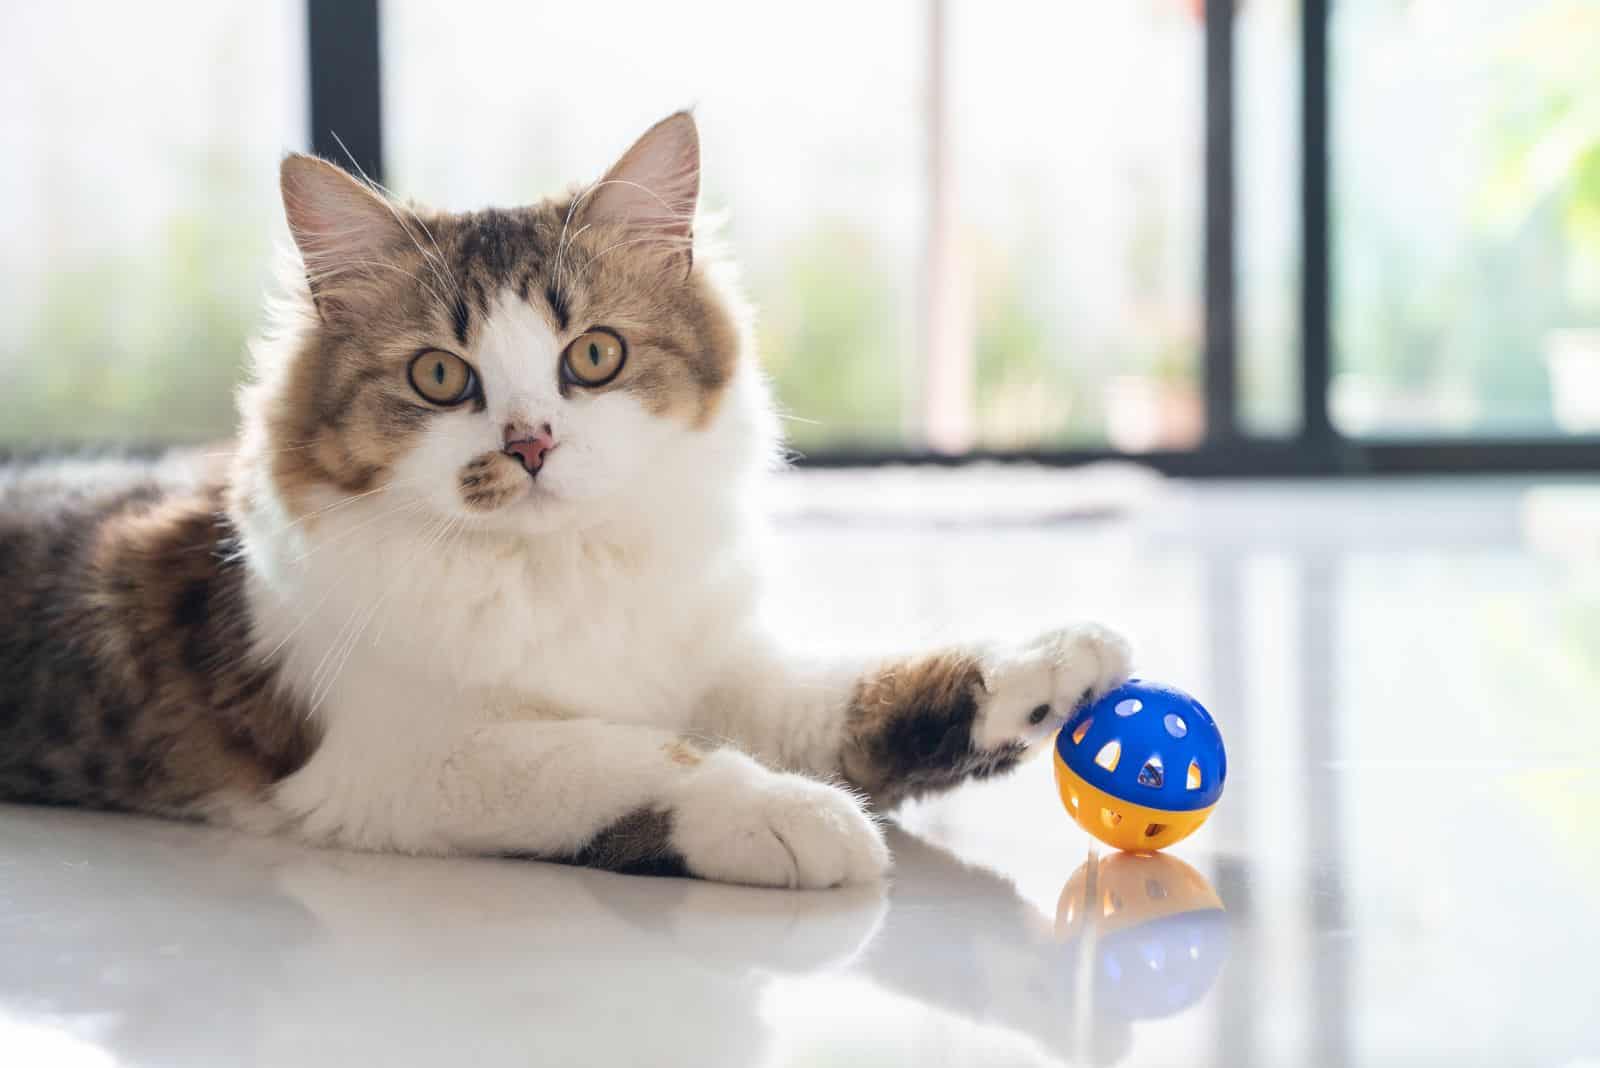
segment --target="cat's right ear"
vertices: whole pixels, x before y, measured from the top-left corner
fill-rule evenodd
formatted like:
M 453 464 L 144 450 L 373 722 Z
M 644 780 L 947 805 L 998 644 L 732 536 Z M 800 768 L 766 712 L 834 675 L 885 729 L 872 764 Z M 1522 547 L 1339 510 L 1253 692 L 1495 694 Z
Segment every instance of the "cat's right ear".
M 320 311 L 326 311 L 325 303 L 342 278 L 356 279 L 369 274 L 362 267 L 381 262 L 392 252 L 406 245 L 410 239 L 397 211 L 382 196 L 335 165 L 311 156 L 293 153 L 285 158 L 280 168 L 280 188 L 288 225 L 302 258 L 309 288 Z

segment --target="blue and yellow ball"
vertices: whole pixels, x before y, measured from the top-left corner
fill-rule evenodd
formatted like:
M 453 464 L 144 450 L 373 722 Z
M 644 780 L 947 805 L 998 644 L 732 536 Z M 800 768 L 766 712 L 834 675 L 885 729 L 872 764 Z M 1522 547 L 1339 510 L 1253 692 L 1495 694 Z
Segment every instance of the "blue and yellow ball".
M 1134 852 L 1157 851 L 1188 837 L 1204 823 L 1220 798 L 1226 775 L 1226 757 L 1220 733 L 1210 713 L 1191 696 L 1177 689 L 1134 679 L 1076 713 L 1058 734 L 1054 761 L 1056 780 L 1063 804 L 1081 827 L 1113 848 Z

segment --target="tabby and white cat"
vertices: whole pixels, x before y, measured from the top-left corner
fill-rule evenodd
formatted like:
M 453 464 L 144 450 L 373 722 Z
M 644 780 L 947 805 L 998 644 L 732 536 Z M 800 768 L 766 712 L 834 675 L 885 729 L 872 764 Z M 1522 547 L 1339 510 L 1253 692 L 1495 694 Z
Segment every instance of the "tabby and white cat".
M 0 476 L 0 798 L 123 809 L 207 820 L 367 850 L 528 855 L 633 872 L 666 872 L 754 884 L 816 888 L 879 879 L 890 861 L 872 810 L 1008 769 L 1080 704 L 1127 676 L 1127 645 L 1099 626 L 1066 627 L 1016 648 L 959 648 L 887 661 L 814 665 L 784 654 L 758 617 L 761 521 L 754 491 L 778 456 L 776 427 L 742 305 L 723 268 L 693 244 L 700 164 L 696 124 L 681 112 L 651 128 L 598 183 L 529 207 L 446 215 L 398 204 L 325 162 L 294 154 L 282 164 L 283 202 L 299 256 L 273 333 L 254 347 L 255 380 L 240 393 L 240 448 L 223 470 L 178 455 L 147 463 L 10 465 Z

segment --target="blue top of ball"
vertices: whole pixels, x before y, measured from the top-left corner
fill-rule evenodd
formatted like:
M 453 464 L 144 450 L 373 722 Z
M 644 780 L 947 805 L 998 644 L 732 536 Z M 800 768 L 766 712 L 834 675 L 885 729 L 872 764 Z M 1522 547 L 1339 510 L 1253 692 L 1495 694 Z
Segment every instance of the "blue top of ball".
M 1133 679 L 1074 714 L 1057 736 L 1057 750 L 1064 764 L 1090 785 L 1126 802 L 1169 811 L 1191 811 L 1211 806 L 1220 797 L 1226 774 L 1226 758 L 1220 733 L 1208 711 L 1191 696 L 1175 688 Z

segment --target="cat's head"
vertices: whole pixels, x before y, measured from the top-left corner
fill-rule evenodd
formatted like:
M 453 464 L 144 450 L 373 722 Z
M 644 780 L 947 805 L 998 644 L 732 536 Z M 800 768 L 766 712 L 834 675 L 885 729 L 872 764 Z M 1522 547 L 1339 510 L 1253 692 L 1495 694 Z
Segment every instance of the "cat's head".
M 531 206 L 448 215 L 397 203 L 327 162 L 295 154 L 282 164 L 282 195 L 304 276 L 295 298 L 300 327 L 258 362 L 259 382 L 242 396 L 247 447 L 270 459 L 270 483 L 291 513 L 306 514 L 335 497 L 380 496 L 389 511 L 423 523 L 451 519 L 482 527 L 533 533 L 580 524 L 614 511 L 652 487 L 726 477 L 734 450 L 762 449 L 758 435 L 728 433 L 728 421 L 753 421 L 747 409 L 760 389 L 744 354 L 744 313 L 711 265 L 695 255 L 694 222 L 700 183 L 699 141 L 693 118 L 680 112 L 651 128 L 597 183 Z

